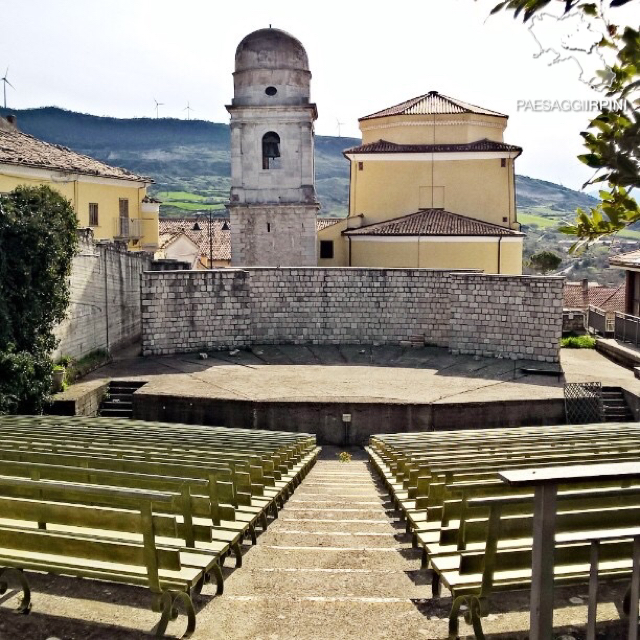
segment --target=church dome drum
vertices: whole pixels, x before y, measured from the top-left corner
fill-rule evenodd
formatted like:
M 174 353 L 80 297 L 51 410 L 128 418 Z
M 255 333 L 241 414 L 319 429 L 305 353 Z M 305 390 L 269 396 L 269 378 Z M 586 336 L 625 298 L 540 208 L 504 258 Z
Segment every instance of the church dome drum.
M 246 36 L 237 47 L 235 58 L 234 87 L 234 105 L 251 105 L 270 106 L 304 104 L 309 102 L 311 76 L 307 54 L 301 42 L 293 36 L 279 29 L 265 28 L 254 32 Z

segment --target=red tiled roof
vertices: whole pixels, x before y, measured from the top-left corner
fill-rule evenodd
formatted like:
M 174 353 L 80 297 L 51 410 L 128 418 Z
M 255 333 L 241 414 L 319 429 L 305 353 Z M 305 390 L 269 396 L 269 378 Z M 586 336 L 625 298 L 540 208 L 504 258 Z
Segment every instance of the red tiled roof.
M 629 252 L 611 257 L 608 262 L 613 266 L 640 268 L 640 250 L 635 251 Z
M 160 234 L 174 234 L 182 232 L 198 246 L 202 256 L 209 258 L 210 243 L 209 238 L 209 221 L 207 217 L 191 217 L 185 218 L 159 219 Z M 211 222 L 213 256 L 211 260 L 231 260 L 231 251 L 230 230 L 221 230 L 225 222 L 229 225 L 229 220 L 214 217 Z M 192 230 L 196 222 L 200 230 Z
M 125 169 L 111 166 L 87 156 L 75 152 L 63 146 L 51 144 L 19 131 L 9 126 L 1 126 L 0 131 L 0 165 L 5 164 L 57 171 L 65 173 L 72 173 L 139 182 L 154 182 L 151 178 L 137 175 Z
M 198 246 L 202 256 L 209 258 L 209 221 L 207 217 L 193 217 L 179 218 L 159 219 L 160 234 L 165 236 L 165 242 L 169 241 L 175 234 L 183 232 L 188 237 Z M 212 233 L 213 261 L 231 260 L 231 238 L 230 229 L 226 230 L 221 229 L 226 224 L 230 228 L 230 221 L 226 218 L 213 218 L 211 223 Z M 317 218 L 317 231 L 339 222 L 340 218 Z M 200 230 L 193 231 L 193 227 L 197 221 Z
M 564 308 L 569 309 L 580 309 L 585 310 L 590 306 L 594 306 L 606 311 L 625 311 L 625 286 L 621 285 L 616 288 L 590 284 L 586 296 L 582 283 L 566 283 L 564 289 Z
M 350 148 L 343 152 L 344 155 L 360 153 L 360 154 L 373 153 L 433 153 L 458 152 L 514 151 L 522 153 L 521 147 L 491 140 L 485 138 L 471 143 L 467 143 L 455 144 L 451 143 L 441 144 L 399 144 L 383 140 L 365 144 Z
M 423 115 L 446 114 L 458 114 L 469 113 L 507 118 L 505 114 L 490 110 L 453 98 L 440 94 L 436 90 L 429 93 L 416 97 L 393 106 L 363 117 L 359 119 L 359 121 L 395 115 Z
M 440 209 L 425 209 L 414 213 L 386 221 L 344 231 L 345 236 L 416 236 L 420 235 L 449 236 L 524 236 L 521 232 L 510 229 L 465 216 Z
M 341 218 L 317 218 L 316 226 L 318 232 L 341 221 Z

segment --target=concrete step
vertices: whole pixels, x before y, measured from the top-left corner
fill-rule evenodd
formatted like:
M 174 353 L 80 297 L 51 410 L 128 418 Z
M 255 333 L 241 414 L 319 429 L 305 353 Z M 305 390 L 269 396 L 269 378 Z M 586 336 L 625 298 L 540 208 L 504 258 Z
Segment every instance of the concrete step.
M 309 569 L 291 568 L 279 568 L 251 569 L 243 567 L 243 571 L 225 584 L 225 596 L 250 594 L 265 595 L 276 593 L 286 596 L 333 596 L 341 594 L 359 597 L 387 597 L 406 598 L 408 593 L 417 598 L 432 598 L 430 574 L 417 568 L 413 571 L 374 570 L 366 568 L 352 569 L 337 569 L 321 567 Z
M 100 416 L 105 417 L 132 418 L 133 414 L 132 410 L 120 409 L 113 409 L 108 408 L 100 410 Z

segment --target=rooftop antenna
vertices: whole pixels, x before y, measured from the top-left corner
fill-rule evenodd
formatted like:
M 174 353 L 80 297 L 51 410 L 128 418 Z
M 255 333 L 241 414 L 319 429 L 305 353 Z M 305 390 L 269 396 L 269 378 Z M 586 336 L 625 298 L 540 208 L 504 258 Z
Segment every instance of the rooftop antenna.
M 338 118 L 336 118 L 337 127 L 338 133 L 338 137 L 341 137 L 341 126 L 345 124 L 345 123 L 340 122 Z
M 157 101 L 158 100 L 154 98 L 156 114 L 156 117 L 158 120 L 159 116 L 159 106 L 164 106 L 164 103 L 161 103 Z
M 7 85 L 8 85 L 15 90 L 15 87 L 9 82 L 8 77 L 8 71 L 9 67 L 7 67 L 4 76 L 0 79 L 3 83 L 4 103 L 4 107 L 6 110 L 7 106 L 7 96 L 6 91 Z
M 187 119 L 190 120 L 190 112 L 195 110 L 190 107 L 190 103 L 188 101 L 186 108 L 182 110 L 185 111 L 187 111 Z

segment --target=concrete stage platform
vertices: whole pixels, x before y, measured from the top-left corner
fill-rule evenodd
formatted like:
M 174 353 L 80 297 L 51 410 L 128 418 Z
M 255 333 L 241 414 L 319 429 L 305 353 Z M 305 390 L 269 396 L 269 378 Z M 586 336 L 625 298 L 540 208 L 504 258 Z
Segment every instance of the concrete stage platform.
M 196 354 L 155 357 L 124 357 L 90 375 L 80 386 L 102 379 L 142 380 L 147 383 L 134 395 L 134 417 L 150 420 L 307 431 L 317 432 L 320 443 L 344 444 L 345 437 L 342 414 L 349 413 L 352 419 L 348 436 L 351 443 L 363 444 L 371 433 L 534 424 L 561 424 L 564 420 L 563 380 L 554 377 L 522 374 L 521 367 L 545 367 L 539 363 L 450 355 L 446 349 L 429 347 L 419 348 L 352 346 L 281 346 L 263 345 L 232 355 L 228 351 L 209 353 L 207 360 L 200 360 Z M 640 384 L 631 371 L 619 366 L 592 350 L 562 350 L 562 366 L 567 382 L 600 381 L 606 386 L 621 387 L 640 397 Z

